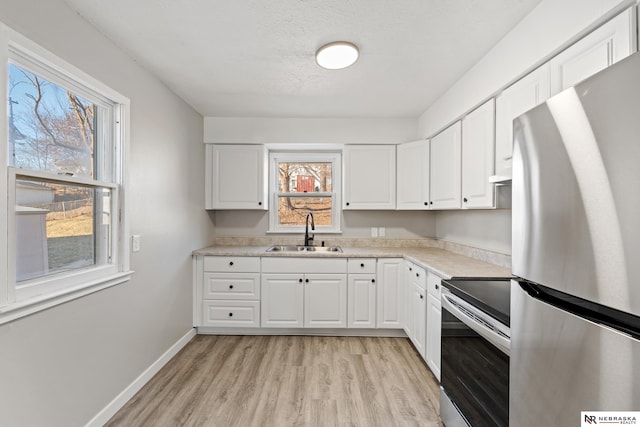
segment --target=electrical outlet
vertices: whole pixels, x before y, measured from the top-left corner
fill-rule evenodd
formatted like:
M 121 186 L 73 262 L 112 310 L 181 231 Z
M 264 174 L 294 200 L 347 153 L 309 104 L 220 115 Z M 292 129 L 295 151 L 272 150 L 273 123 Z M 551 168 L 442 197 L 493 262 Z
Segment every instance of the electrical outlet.
M 386 232 L 385 227 L 379 227 L 378 230 L 378 236 L 381 237 L 385 237 Z
M 139 235 L 132 235 L 131 238 L 132 252 L 139 252 L 141 248 L 141 236 Z
M 376 227 L 371 227 L 371 237 L 378 237 L 378 228 Z

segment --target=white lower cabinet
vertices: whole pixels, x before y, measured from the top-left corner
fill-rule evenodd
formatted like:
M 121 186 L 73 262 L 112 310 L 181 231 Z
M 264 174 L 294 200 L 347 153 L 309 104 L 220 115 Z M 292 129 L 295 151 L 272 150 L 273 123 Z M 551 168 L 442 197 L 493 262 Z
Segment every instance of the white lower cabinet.
M 406 314 L 405 331 L 416 349 L 423 358 L 425 358 L 426 344 L 427 310 L 427 303 L 426 280 L 427 275 L 426 270 L 410 262 L 406 262 L 405 287 L 407 291 L 407 296 L 405 300 Z
M 261 326 L 275 328 L 347 328 L 347 259 L 305 258 L 274 258 L 262 258 L 261 299 Z
M 194 309 L 196 314 L 194 318 L 196 326 L 227 327 L 260 327 L 260 259 L 253 257 L 203 257 L 197 265 L 201 265 L 202 271 L 198 279 L 201 284 L 197 284 L 196 295 L 200 296 L 196 302 Z
M 431 272 L 427 272 L 427 300 L 426 339 L 425 360 L 436 378 L 440 381 L 441 359 L 441 301 L 440 297 L 441 293 L 441 278 Z
M 376 306 L 376 279 L 375 274 L 350 274 L 348 277 L 348 322 L 347 326 L 350 328 L 375 328 L 376 324 L 375 310 Z
M 348 275 L 348 288 L 347 299 L 348 303 L 347 316 L 347 327 L 352 328 L 375 328 L 376 324 L 376 266 L 377 262 L 376 258 L 350 258 L 347 265 Z
M 377 282 L 376 291 L 377 293 L 376 328 L 402 329 L 404 321 L 403 317 L 404 295 L 404 271 L 403 267 L 404 263 L 401 258 L 385 258 L 377 260 Z

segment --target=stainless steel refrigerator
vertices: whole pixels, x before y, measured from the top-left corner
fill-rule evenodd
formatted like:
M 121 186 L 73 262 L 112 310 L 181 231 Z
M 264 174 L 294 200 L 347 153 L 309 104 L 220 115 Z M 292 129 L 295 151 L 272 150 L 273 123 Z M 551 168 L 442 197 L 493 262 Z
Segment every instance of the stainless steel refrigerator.
M 513 187 L 513 280 L 511 285 L 510 426 L 580 426 L 582 411 L 640 411 L 640 53 L 628 58 L 563 92 L 514 120 Z

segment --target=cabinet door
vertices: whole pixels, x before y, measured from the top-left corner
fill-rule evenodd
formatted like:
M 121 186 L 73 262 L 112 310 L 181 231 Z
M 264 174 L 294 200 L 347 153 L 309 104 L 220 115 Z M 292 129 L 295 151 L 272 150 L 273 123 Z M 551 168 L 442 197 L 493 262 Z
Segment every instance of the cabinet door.
M 395 209 L 396 203 L 396 145 L 348 145 L 344 147 L 343 170 L 343 209 L 359 209 L 363 210 L 370 209 Z
M 379 328 L 390 328 L 399 329 L 403 327 L 403 320 L 402 315 L 404 302 L 403 297 L 404 272 L 402 259 L 379 259 L 377 266 L 377 297 L 376 326 Z
M 494 184 L 489 182 L 489 177 L 494 175 L 495 149 L 495 102 L 493 98 L 469 114 L 462 120 L 462 208 L 490 208 L 495 206 L 494 197 Z
M 408 337 L 413 340 L 414 320 L 413 314 L 414 300 L 414 269 L 414 265 L 408 261 L 404 263 L 404 297 L 403 318 L 404 330 L 407 336 Z
M 205 187 L 206 191 L 205 204 L 206 209 L 244 209 L 267 210 L 267 206 L 266 153 L 263 145 L 216 145 L 206 144 L 206 177 Z
M 441 350 L 441 302 L 432 294 L 428 294 L 427 299 L 427 329 L 426 360 L 427 364 L 432 371 L 435 377 L 440 381 Z
M 303 275 L 293 274 L 263 274 L 261 281 L 261 327 L 303 327 L 304 289 L 304 280 Z
M 376 324 L 375 312 L 376 304 L 376 277 L 372 274 L 350 274 L 348 277 L 348 294 L 347 298 L 348 304 L 348 322 L 347 326 L 350 328 L 375 328 Z
M 408 143 L 400 144 L 397 147 L 397 210 L 423 210 L 429 208 L 430 174 L 429 175 L 430 163 L 429 140 L 421 140 Z
M 346 328 L 347 324 L 347 284 L 346 275 L 340 274 L 306 274 L 304 282 L 304 327 L 315 328 L 321 328 L 325 327 L 334 328 Z
M 461 206 L 461 123 L 457 122 L 431 139 L 430 146 L 431 154 L 430 163 L 431 185 L 431 196 L 430 207 L 433 209 L 459 209 Z
M 426 344 L 427 310 L 427 304 L 426 291 L 418 285 L 414 285 L 413 290 L 414 299 L 413 306 L 413 316 L 414 320 L 412 341 L 415 347 L 422 357 L 425 358 Z
M 548 63 L 532 72 L 502 92 L 496 99 L 496 122 L 495 173 L 497 177 L 511 178 L 512 174 L 513 125 L 513 119 L 548 99 L 550 94 L 549 67 Z
M 616 17 L 582 39 L 555 57 L 550 62 L 551 86 L 551 95 L 556 94 L 576 84 L 599 71 L 628 56 L 635 50 L 635 38 L 632 30 L 633 26 L 633 10 L 629 9 Z

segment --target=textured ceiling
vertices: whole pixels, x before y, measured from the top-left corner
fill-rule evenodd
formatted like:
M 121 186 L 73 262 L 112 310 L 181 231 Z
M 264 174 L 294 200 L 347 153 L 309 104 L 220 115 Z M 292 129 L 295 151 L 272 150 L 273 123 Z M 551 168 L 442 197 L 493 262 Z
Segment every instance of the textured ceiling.
M 185 0 L 64 0 L 74 9 L 197 110 L 205 116 L 286 117 L 417 117 L 541 1 L 538 0 Z M 355 66 L 342 70 L 324 70 L 315 63 L 314 54 L 319 46 L 335 40 L 350 40 L 360 47 L 361 56 Z

